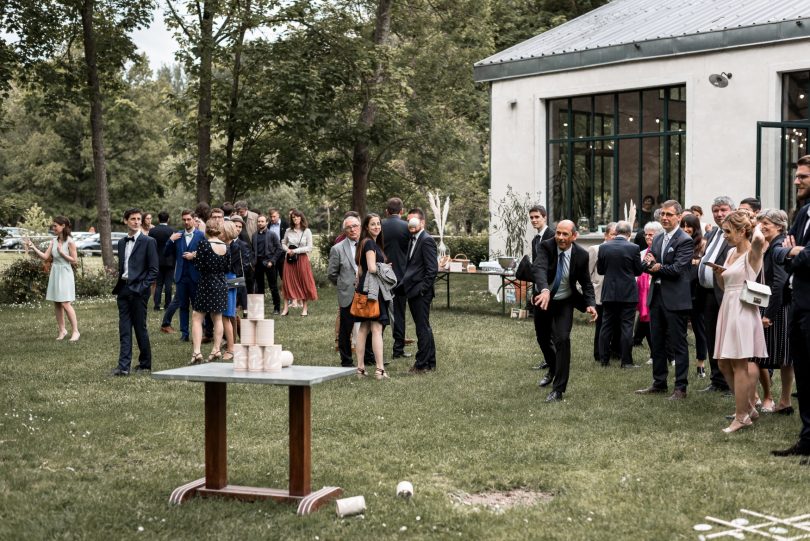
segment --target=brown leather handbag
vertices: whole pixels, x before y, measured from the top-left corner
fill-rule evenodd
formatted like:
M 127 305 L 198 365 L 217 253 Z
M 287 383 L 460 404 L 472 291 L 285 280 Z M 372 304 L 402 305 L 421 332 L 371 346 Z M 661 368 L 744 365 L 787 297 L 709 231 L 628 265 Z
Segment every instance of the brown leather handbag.
M 378 302 L 375 300 L 369 300 L 367 294 L 356 292 L 355 291 L 350 309 L 351 315 L 369 319 L 375 319 L 380 317 L 380 308 Z

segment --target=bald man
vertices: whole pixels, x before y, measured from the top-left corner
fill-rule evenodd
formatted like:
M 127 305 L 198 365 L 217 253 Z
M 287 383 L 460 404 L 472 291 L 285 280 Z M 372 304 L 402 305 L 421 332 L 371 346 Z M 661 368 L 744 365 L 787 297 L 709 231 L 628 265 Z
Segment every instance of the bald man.
M 561 401 L 567 389 L 570 364 L 570 333 L 572 328 L 574 308 L 590 314 L 592 323 L 597 319 L 593 286 L 589 275 L 589 252 L 575 243 L 577 236 L 575 225 L 571 220 L 564 220 L 558 223 L 554 238 L 540 242 L 532 268 L 534 279 L 534 292 L 533 303 L 535 307 L 534 322 L 537 341 L 549 366 L 549 371 L 540 381 L 538 385 L 544 387 L 553 384 L 551 393 L 546 397 L 546 402 Z M 576 284 L 580 286 L 581 292 L 577 289 Z

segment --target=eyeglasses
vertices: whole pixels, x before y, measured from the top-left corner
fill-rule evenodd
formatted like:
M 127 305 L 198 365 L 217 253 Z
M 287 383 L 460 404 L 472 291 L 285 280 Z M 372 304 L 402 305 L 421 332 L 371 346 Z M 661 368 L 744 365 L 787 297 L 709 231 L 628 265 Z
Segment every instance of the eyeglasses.
M 360 225 L 354 224 L 353 225 L 349 225 L 345 226 L 344 230 L 350 230 L 360 228 Z

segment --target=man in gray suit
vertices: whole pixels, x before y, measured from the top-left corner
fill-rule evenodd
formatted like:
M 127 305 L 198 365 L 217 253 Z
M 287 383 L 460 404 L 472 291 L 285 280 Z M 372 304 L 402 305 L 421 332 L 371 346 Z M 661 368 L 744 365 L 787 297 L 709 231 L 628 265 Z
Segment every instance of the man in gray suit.
M 327 271 L 329 280 L 338 287 L 339 317 L 338 347 L 341 360 L 341 366 L 348 367 L 353 366 L 351 346 L 351 336 L 354 322 L 350 311 L 355 289 L 355 280 L 357 268 L 355 260 L 356 246 L 360 236 L 360 220 L 352 215 L 343 220 L 343 228 L 346 238 L 332 247 L 330 251 Z

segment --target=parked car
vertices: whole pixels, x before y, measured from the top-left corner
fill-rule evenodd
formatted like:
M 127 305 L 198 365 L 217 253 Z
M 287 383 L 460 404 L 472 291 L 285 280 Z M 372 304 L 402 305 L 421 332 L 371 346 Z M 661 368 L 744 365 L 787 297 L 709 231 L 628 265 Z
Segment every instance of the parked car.
M 41 237 L 46 239 L 50 237 L 50 235 L 45 236 L 39 235 L 27 229 L 20 227 L 3 227 L 1 228 L 5 234 L 2 239 L 2 244 L 0 245 L 0 249 L 9 250 L 19 250 L 23 249 L 23 238 L 28 237 L 35 241 L 39 241 Z
M 100 233 L 96 233 L 77 243 L 77 250 L 94 255 L 101 255 Z M 116 252 L 118 241 L 127 235 L 125 232 L 111 232 L 111 244 L 113 252 Z

